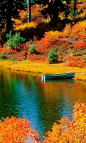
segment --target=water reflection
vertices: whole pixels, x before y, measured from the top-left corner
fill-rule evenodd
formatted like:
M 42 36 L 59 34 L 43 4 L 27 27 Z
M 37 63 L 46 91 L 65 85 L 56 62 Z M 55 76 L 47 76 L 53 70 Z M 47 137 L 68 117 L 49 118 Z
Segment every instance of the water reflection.
M 59 82 L 57 81 L 41 82 L 41 77 L 39 76 L 31 75 L 27 73 L 18 72 L 6 71 L 1 70 L 0 73 L 0 118 L 9 116 L 9 117 L 13 116 L 22 117 L 27 119 L 30 120 L 30 124 L 33 129 L 39 132 L 40 136 L 44 135 L 47 130 L 50 130 L 51 127 L 54 122 L 64 116 L 68 116 L 69 119 L 71 119 L 71 114 L 73 106 L 74 101 L 80 100 L 82 102 L 86 102 L 86 83 L 80 82 L 76 82 L 73 80 L 66 81 L 68 80 L 60 81 Z

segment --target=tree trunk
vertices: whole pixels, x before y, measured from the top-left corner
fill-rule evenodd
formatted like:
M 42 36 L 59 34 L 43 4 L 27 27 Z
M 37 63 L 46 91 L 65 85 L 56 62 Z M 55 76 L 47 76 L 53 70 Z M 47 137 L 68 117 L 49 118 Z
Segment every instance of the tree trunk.
M 31 21 L 31 0 L 29 0 L 29 19 L 28 19 L 30 23 Z
M 58 12 L 59 0 L 55 0 L 54 4 L 53 5 L 53 14 L 52 12 L 53 15 L 51 21 L 51 25 L 53 26 L 57 23 L 58 19 Z
M 9 32 L 12 28 L 12 23 L 11 19 L 12 11 L 13 4 L 13 0 L 8 0 L 7 3 L 6 18 L 7 22 L 7 32 Z

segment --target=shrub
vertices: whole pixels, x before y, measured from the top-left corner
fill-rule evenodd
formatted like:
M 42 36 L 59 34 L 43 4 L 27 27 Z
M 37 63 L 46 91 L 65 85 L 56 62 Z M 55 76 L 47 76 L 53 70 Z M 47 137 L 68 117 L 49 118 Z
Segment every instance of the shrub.
M 0 59 L 3 58 L 5 58 L 5 54 L 4 53 L 0 53 Z
M 54 49 L 49 51 L 47 61 L 52 64 L 53 63 L 54 63 L 58 61 L 58 56 L 57 49 Z
M 0 119 L 0 142 L 3 143 L 8 143 L 6 142 L 11 143 L 26 143 L 26 140 L 28 140 L 28 142 L 40 143 L 39 142 L 38 133 L 32 129 L 31 128 L 29 124 L 29 121 L 23 118 L 10 117 L 12 118 L 6 117 L 8 118 L 3 119 L 5 118 L 2 118 L 2 122 Z
M 20 33 L 16 33 L 13 35 L 12 35 L 11 31 L 9 34 L 6 34 L 7 39 L 6 46 L 11 47 L 15 49 L 16 49 L 18 45 L 22 44 L 25 40 L 26 39 L 22 37 L 21 38 Z
M 82 59 L 84 62 L 85 64 L 86 62 L 86 55 L 85 57 L 83 54 Z
M 76 102 L 74 106 L 73 112 L 72 115 L 72 120 L 68 120 L 68 118 L 66 117 L 61 118 L 60 122 L 59 120 L 58 123 L 54 123 L 53 127 L 52 125 L 52 130 L 47 132 L 46 135 L 44 142 L 45 143 L 85 143 L 86 141 L 86 103 L 82 103 Z
M 30 52 L 35 53 L 36 51 L 36 49 L 34 45 L 32 45 L 29 49 Z

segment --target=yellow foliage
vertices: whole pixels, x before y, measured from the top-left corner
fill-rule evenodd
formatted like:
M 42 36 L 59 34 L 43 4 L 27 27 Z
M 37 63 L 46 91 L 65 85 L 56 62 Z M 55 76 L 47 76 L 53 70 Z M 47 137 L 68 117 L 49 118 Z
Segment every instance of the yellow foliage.
M 71 33 L 71 25 L 69 24 L 67 25 L 66 26 L 64 29 L 63 34 L 65 36 L 69 36 Z
M 58 40 L 58 37 L 59 39 L 62 35 L 62 32 L 56 31 L 48 31 L 50 32 L 46 32 L 45 35 L 45 40 L 53 42 L 52 41 Z
M 86 20 L 80 22 L 75 24 L 72 28 L 71 36 L 74 37 L 74 36 L 78 36 L 78 38 L 81 34 L 82 33 L 86 33 Z
M 66 25 L 63 31 L 63 32 L 56 31 L 52 31 L 46 32 L 44 36 L 44 40 L 48 42 L 53 42 L 59 40 L 59 38 L 66 37 L 71 37 L 71 41 L 73 37 L 73 40 L 75 38 L 76 40 L 76 37 L 80 39 L 86 39 L 86 20 L 85 20 L 83 21 L 82 21 L 78 23 L 76 23 L 76 24 L 72 26 L 69 24 Z
M 84 103 L 82 103 L 76 102 L 74 106 L 74 109 L 72 115 L 72 121 L 68 120 L 67 117 L 65 117 L 61 118 L 61 120 L 57 122 L 59 123 L 54 123 L 54 125 L 52 127 L 52 131 L 47 132 L 46 135 L 44 143 L 85 143 L 86 141 L 86 104 Z
M 82 18 L 86 17 L 86 12 L 84 12 L 78 15 L 80 16 L 78 17 Z
M 63 11 L 61 14 L 59 14 L 60 19 L 63 20 L 65 17 L 65 15 Z
M 51 19 L 49 18 L 45 19 L 43 19 L 42 22 L 47 23 L 49 23 Z
M 16 25 L 20 25 L 22 22 L 22 20 L 18 19 L 11 18 L 13 19 L 11 20 L 14 21 Z
M 66 4 L 66 1 L 61 2 L 64 4 Z
M 36 27 L 36 23 L 32 22 L 27 22 L 29 23 L 22 24 L 18 26 L 17 26 L 13 29 L 18 30 L 22 30 L 22 32 L 25 28 L 29 28 L 27 29 L 31 28 L 35 28 Z

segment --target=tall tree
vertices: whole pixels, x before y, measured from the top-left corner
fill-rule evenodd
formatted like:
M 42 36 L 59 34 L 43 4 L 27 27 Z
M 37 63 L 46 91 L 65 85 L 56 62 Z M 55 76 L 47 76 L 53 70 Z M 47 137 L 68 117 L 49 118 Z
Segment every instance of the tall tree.
M 13 4 L 13 0 L 8 0 L 7 3 L 6 14 L 7 26 L 7 32 L 11 31 L 9 30 L 12 29 L 12 24 L 11 17 Z
M 31 0 L 29 0 L 29 23 L 31 20 Z
M 58 21 L 58 17 L 59 7 L 58 7 L 60 3 L 60 0 L 55 0 L 53 4 L 53 11 L 52 15 L 53 15 L 51 19 L 51 20 L 54 24 Z
M 72 0 L 72 4 L 73 6 L 71 14 L 72 12 L 72 16 L 75 16 L 76 14 L 76 6 L 77 0 Z

